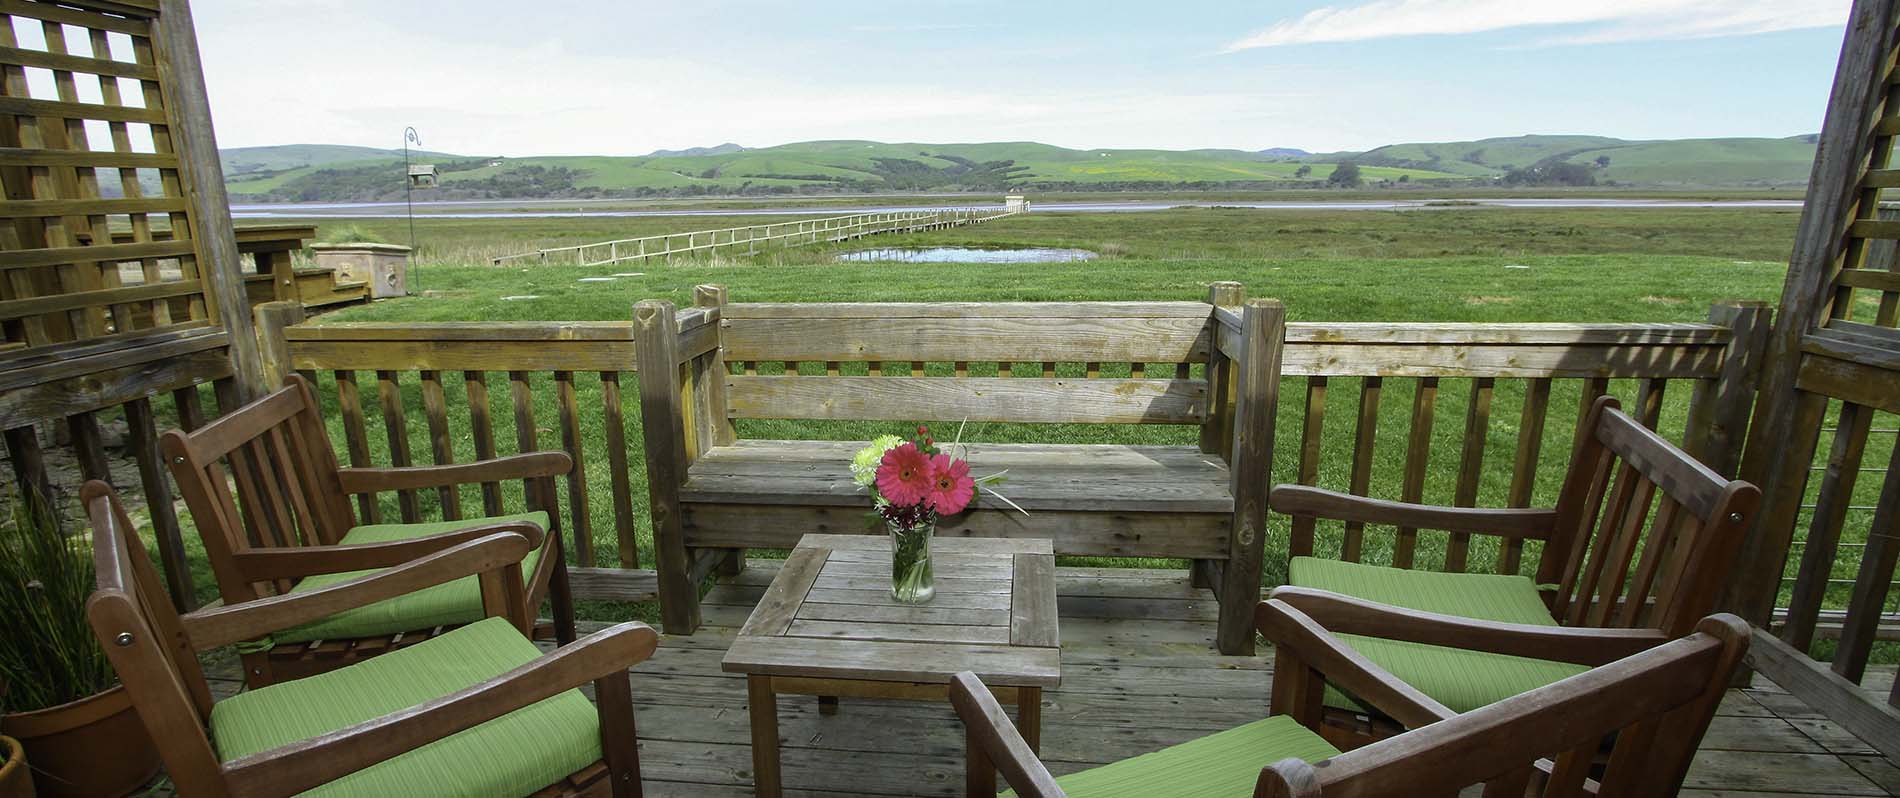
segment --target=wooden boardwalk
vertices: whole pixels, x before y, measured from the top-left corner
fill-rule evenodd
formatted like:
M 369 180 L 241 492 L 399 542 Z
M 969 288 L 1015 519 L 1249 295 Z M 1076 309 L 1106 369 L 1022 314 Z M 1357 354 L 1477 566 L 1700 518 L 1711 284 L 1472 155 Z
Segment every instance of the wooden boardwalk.
M 1267 712 L 1272 657 L 1222 657 L 1213 652 L 1216 605 L 1207 591 L 1190 589 L 1181 571 L 1064 568 L 1057 572 L 1063 647 L 1063 686 L 1045 694 L 1043 755 L 1060 774 L 1164 747 L 1255 719 Z M 705 626 L 693 636 L 667 636 L 656 656 L 632 671 L 647 796 L 729 798 L 752 795 L 744 678 L 720 672 L 721 656 L 776 571 L 777 561 L 754 560 L 745 572 L 714 588 L 704 599 Z M 963 742 L 960 728 L 948 705 L 846 699 L 836 716 L 820 716 L 815 698 L 788 696 L 779 699 L 784 775 L 788 796 L 954 796 L 962 790 Z M 1759 680 L 1748 689 L 1732 691 L 1711 727 L 1684 796 L 1839 795 L 1900 796 L 1900 767 L 1773 685 Z M 1883 696 L 1894 674 L 1889 666 L 1867 680 Z M 226 667 L 221 688 L 236 689 L 235 671 Z

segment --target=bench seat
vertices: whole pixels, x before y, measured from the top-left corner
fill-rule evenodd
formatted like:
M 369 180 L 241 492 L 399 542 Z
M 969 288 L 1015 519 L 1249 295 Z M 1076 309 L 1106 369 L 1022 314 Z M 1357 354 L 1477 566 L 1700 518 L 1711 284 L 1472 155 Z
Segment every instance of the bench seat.
M 1156 446 L 972 443 L 965 447 L 974 477 L 1008 471 L 997 490 L 1028 512 L 1026 517 L 995 496 L 979 493 L 973 509 L 939 522 L 939 533 L 981 536 L 1052 538 L 1059 554 L 1223 559 L 1228 556 L 1228 531 L 1234 506 L 1226 464 L 1192 446 Z M 867 442 L 742 440 L 711 448 L 689 466 L 680 494 L 688 546 L 790 547 L 802 534 L 864 532 L 871 503 L 868 491 L 851 480 L 848 463 Z

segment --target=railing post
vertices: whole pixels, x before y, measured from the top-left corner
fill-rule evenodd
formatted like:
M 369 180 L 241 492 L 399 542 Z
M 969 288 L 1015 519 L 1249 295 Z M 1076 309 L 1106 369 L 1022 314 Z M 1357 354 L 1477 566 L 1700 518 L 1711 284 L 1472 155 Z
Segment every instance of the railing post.
M 281 385 L 292 371 L 290 354 L 285 329 L 290 326 L 300 323 L 305 319 L 305 311 L 301 303 L 286 301 L 274 301 L 260 304 L 254 309 L 256 333 L 265 388 L 270 391 Z
M 1232 430 L 1233 392 L 1233 361 L 1218 347 L 1222 325 L 1211 309 L 1219 307 L 1238 307 L 1244 299 L 1244 288 L 1238 282 L 1213 282 L 1208 287 L 1207 302 L 1211 307 L 1207 327 L 1210 347 L 1205 372 L 1207 384 L 1207 412 L 1200 429 L 1200 448 L 1203 453 L 1220 455 L 1225 458 Z M 1196 587 L 1220 590 L 1216 575 L 1219 561 L 1199 560 L 1190 564 L 1190 581 Z
M 678 352 L 678 331 L 675 308 L 670 302 L 645 300 L 635 304 L 636 350 L 650 501 L 649 511 L 654 535 L 654 555 L 663 625 L 668 634 L 691 634 L 701 624 L 697 588 L 690 576 L 692 561 L 684 542 L 679 489 L 687 473 Z
M 1208 410 L 1201 429 L 1200 446 L 1202 452 L 1211 454 L 1224 453 L 1231 435 L 1234 387 L 1232 362 L 1219 347 L 1220 322 L 1210 313 L 1209 323 L 1210 347 L 1206 371 L 1208 386 Z M 1239 282 L 1212 282 L 1208 288 L 1207 303 L 1212 307 L 1237 308 L 1244 300 L 1244 288 Z
M 1724 355 L 1720 374 L 1716 379 L 1699 381 L 1694 390 L 1684 443 L 1685 450 L 1725 477 L 1733 478 L 1737 472 L 1767 343 L 1772 309 L 1767 303 L 1758 301 L 1727 301 L 1714 304 L 1709 312 L 1709 323 L 1729 329 L 1732 336 Z
M 1285 306 L 1277 300 L 1258 299 L 1248 301 L 1242 311 L 1243 354 L 1235 374 L 1236 394 L 1232 462 L 1230 466 L 1231 491 L 1235 504 L 1228 560 L 1223 569 L 1216 640 L 1219 650 L 1226 655 L 1252 655 L 1256 644 L 1251 615 L 1260 598 L 1268 495 L 1280 376 L 1285 336 Z

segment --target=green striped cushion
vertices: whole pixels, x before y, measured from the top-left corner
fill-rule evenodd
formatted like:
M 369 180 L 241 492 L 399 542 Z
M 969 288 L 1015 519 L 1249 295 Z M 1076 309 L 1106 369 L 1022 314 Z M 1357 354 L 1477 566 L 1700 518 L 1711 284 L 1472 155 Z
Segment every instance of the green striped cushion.
M 1057 783 L 1072 798 L 1154 798 L 1158 796 L 1251 796 L 1261 769 L 1288 757 L 1313 762 L 1337 755 L 1341 752 L 1287 716 L 1278 715 L 1157 751 L 1058 778 Z
M 369 637 L 469 623 L 483 618 L 478 577 L 470 576 L 344 612 L 271 635 L 273 643 L 291 643 L 325 639 Z M 497 522 L 528 521 L 548 530 L 548 514 L 539 511 L 488 518 L 409 524 L 393 523 L 353 527 L 341 540 L 342 544 L 378 543 L 411 539 Z M 292 588 L 291 593 L 305 592 L 369 574 L 374 570 L 314 575 L 303 579 Z M 536 548 L 522 560 L 523 581 L 529 581 L 543 550 Z
M 1532 580 L 1523 576 L 1473 573 L 1447 573 L 1401 569 L 1298 556 L 1290 562 L 1289 584 L 1320 589 L 1403 608 L 1491 621 L 1548 626 L 1556 625 Z M 1584 666 L 1343 634 L 1340 638 L 1394 675 L 1457 712 L 1467 712 L 1586 671 Z M 1364 712 L 1365 706 L 1329 686 L 1325 704 L 1339 708 Z
M 424 642 L 327 673 L 248 691 L 214 704 L 210 720 L 212 738 L 221 759 L 226 762 L 330 732 L 455 692 L 537 659 L 541 652 L 502 618 L 488 618 Z M 571 690 L 481 725 L 455 734 L 321 786 L 307 796 L 523 796 L 554 783 L 602 759 L 598 716 L 592 704 L 577 690 Z

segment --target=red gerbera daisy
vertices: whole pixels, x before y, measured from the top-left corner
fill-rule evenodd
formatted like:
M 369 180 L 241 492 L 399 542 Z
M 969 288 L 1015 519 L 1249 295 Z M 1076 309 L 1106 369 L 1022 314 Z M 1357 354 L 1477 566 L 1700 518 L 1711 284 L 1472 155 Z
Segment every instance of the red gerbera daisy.
M 969 473 L 969 464 L 961 459 L 954 459 L 943 453 L 930 458 L 931 472 L 931 484 L 924 500 L 929 507 L 940 515 L 950 515 L 962 511 L 974 497 L 975 483 Z
M 929 459 L 914 443 L 904 443 L 886 452 L 881 461 L 876 474 L 876 486 L 880 496 L 894 505 L 915 505 L 924 503 L 927 493 L 932 486 L 931 464 Z

